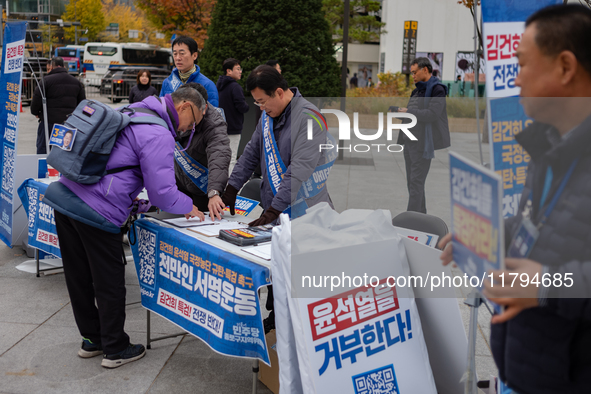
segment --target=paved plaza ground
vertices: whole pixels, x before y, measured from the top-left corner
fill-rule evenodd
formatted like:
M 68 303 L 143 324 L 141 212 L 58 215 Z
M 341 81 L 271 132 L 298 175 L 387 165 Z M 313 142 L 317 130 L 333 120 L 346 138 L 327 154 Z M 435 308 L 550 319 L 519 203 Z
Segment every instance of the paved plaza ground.
M 20 247 L 10 248 L 0 245 L 0 393 L 250 393 L 252 385 L 251 360 L 220 356 L 191 334 L 156 342 L 143 360 L 112 370 L 100 367 L 100 358 L 82 359 L 76 355 L 81 340 L 74 321 L 63 274 L 39 277 L 18 270 L 14 267 L 29 259 Z M 377 152 L 371 153 L 345 153 L 344 160 L 336 163 L 330 175 L 328 188 L 336 209 L 340 212 L 349 209 L 386 209 L 395 215 L 406 210 L 408 196 L 406 186 L 404 159 L 402 153 Z M 436 152 L 427 181 L 427 209 L 429 213 L 440 217 L 450 225 L 449 163 L 447 150 Z M 146 312 L 140 304 L 140 293 L 134 265 L 127 266 L 127 312 L 126 329 L 133 343 L 146 343 Z M 489 348 L 490 315 L 486 308 L 480 308 L 477 347 L 477 371 L 481 380 L 497 373 Z M 29 107 L 24 107 L 25 112 L 20 114 L 18 154 L 34 154 L 37 121 L 29 112 Z M 480 159 L 477 133 L 457 133 L 452 131 L 452 150 L 479 163 Z M 178 327 L 152 314 L 152 335 L 172 334 L 179 331 Z M 464 324 L 467 329 L 469 311 L 459 298 Z M 259 381 L 259 393 L 271 393 Z M 488 144 L 483 146 L 486 162 L 488 159 Z

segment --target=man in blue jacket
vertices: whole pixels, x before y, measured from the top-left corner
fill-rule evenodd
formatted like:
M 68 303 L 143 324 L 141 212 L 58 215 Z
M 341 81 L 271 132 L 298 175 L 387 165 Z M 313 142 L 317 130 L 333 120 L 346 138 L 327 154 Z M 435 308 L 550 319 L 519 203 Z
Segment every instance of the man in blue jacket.
M 589 393 L 589 377 L 591 373 L 591 194 L 591 48 L 587 40 L 591 35 L 591 10 L 583 6 L 570 4 L 545 8 L 530 16 L 516 54 L 521 68 L 514 84 L 521 87 L 521 95 L 525 112 L 536 121 L 514 137 L 531 158 L 518 214 L 505 220 L 505 242 L 509 251 L 505 262 L 507 270 L 494 273 L 495 283 L 486 285 L 484 293 L 492 301 L 505 307 L 502 313 L 494 315 L 491 322 L 491 348 L 501 379 L 517 394 L 575 394 Z M 445 265 L 452 260 L 452 249 L 450 244 L 441 255 Z M 448 235 L 442 239 L 440 246 L 445 247 L 452 238 Z M 513 284 L 508 278 L 521 278 Z M 506 279 L 503 286 L 500 274 Z
M 175 92 L 181 85 L 191 82 L 199 83 L 205 87 L 208 93 L 208 101 L 215 107 L 219 107 L 219 98 L 217 89 L 214 83 L 208 78 L 200 72 L 200 68 L 197 64 L 198 54 L 198 45 L 195 40 L 187 36 L 179 36 L 172 42 L 172 50 L 174 62 L 176 67 L 168 78 L 163 83 L 159 97 Z

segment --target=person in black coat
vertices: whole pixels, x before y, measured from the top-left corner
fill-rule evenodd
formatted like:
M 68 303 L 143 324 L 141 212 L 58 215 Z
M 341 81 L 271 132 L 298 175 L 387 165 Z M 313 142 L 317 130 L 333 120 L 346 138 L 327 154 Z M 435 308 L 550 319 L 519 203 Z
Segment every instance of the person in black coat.
M 63 124 L 68 116 L 72 113 L 79 103 L 86 98 L 84 85 L 74 77 L 70 75 L 64 67 L 64 63 L 62 57 L 53 57 L 47 66 L 48 73 L 43 79 L 45 81 L 35 88 L 31 106 L 31 113 L 39 118 L 39 124 L 36 144 L 37 154 L 46 154 L 46 147 L 45 130 L 44 126 L 41 89 L 45 88 L 45 95 L 47 104 L 48 124 L 48 131 L 50 134 L 54 124 Z
M 413 142 L 403 133 L 399 133 L 397 144 L 404 145 L 404 153 L 409 199 L 406 210 L 426 213 L 425 183 L 430 167 L 431 161 L 434 157 L 434 150 L 443 149 L 450 146 L 450 135 L 445 101 L 447 93 L 447 87 L 441 83 L 439 79 L 432 75 L 433 68 L 428 58 L 422 57 L 413 60 L 411 71 L 416 87 L 413 91 L 407 108 L 391 107 L 391 111 L 403 112 L 415 115 L 417 119 L 417 125 L 409 130 L 418 140 Z
M 220 76 L 217 82 L 217 89 L 219 93 L 219 107 L 224 110 L 227 124 L 227 130 L 230 140 L 230 144 L 232 151 L 232 160 L 229 168 L 232 169 L 235 163 L 244 121 L 244 114 L 249 111 L 249 106 L 246 102 L 242 88 L 236 81 L 241 80 L 242 70 L 238 60 L 230 58 L 224 61 L 223 66 L 224 75 Z
M 228 127 L 227 131 L 229 135 L 242 133 L 244 117 L 244 113 L 248 112 L 249 107 L 246 102 L 242 88 L 236 81 L 241 80 L 242 70 L 240 64 L 236 59 L 229 58 L 225 60 L 223 64 L 223 69 L 224 75 L 220 76 L 216 84 L 219 94 L 219 107 L 223 109 L 225 114 Z
M 157 91 L 155 87 L 151 86 L 151 74 L 149 70 L 140 70 L 137 75 L 136 79 L 137 83 L 130 91 L 129 102 L 131 104 L 142 101 L 146 98 L 153 95 L 158 95 Z

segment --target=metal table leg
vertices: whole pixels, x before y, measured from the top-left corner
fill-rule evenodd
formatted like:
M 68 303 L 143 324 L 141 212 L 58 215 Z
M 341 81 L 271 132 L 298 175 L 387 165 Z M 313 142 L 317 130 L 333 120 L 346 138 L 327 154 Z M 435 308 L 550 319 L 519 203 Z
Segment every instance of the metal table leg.
M 259 365 L 259 360 L 255 358 L 252 369 L 253 373 L 253 379 L 252 394 L 256 394 L 257 392 L 258 379 Z
M 151 349 L 151 343 L 157 341 L 175 337 L 188 334 L 186 333 L 188 332 L 183 332 L 179 333 L 155 338 L 151 338 L 151 319 L 150 310 L 147 310 L 147 341 L 146 347 L 147 349 Z

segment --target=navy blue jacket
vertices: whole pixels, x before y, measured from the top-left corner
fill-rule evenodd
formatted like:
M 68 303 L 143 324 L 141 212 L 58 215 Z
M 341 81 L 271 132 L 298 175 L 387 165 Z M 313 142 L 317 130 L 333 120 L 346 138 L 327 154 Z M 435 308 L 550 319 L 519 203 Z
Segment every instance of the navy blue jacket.
M 491 348 L 501 378 L 519 394 L 590 393 L 589 378 L 591 374 L 591 303 L 589 299 L 591 286 L 591 116 L 585 121 L 562 138 L 555 129 L 536 122 L 515 137 L 531 157 L 518 215 L 505 221 L 506 245 L 510 242 L 522 219 L 522 213 L 531 191 L 533 191 L 533 204 L 532 221 L 537 225 L 541 212 L 545 211 L 566 172 L 575 158 L 579 156 L 579 161 L 558 202 L 540 231 L 539 237 L 529 257 L 547 267 L 550 274 L 571 274 L 575 285 L 571 287 L 562 286 L 550 289 L 550 295 L 545 306 L 527 309 L 506 323 L 491 325 Z M 553 183 L 542 208 L 540 204 L 548 166 L 552 167 Z
M 436 85 L 433 89 L 431 99 L 427 106 L 425 98 L 426 89 L 414 89 L 409 100 L 407 113 L 417 116 L 417 125 L 409 130 L 417 138 L 417 142 L 412 142 L 400 131 L 397 143 L 403 145 L 406 143 L 414 143 L 418 144 L 417 148 L 420 152 L 424 150 L 425 134 L 425 126 L 427 122 L 432 122 L 432 135 L 435 150 L 443 149 L 450 146 L 450 134 L 446 106 L 446 89 L 440 85 Z
M 228 134 L 240 134 L 242 131 L 244 119 L 244 113 L 248 112 L 249 108 L 248 104 L 246 103 L 243 91 L 240 85 L 232 77 L 226 76 L 220 76 L 216 86 L 219 93 L 219 107 L 223 109 L 225 113 Z

